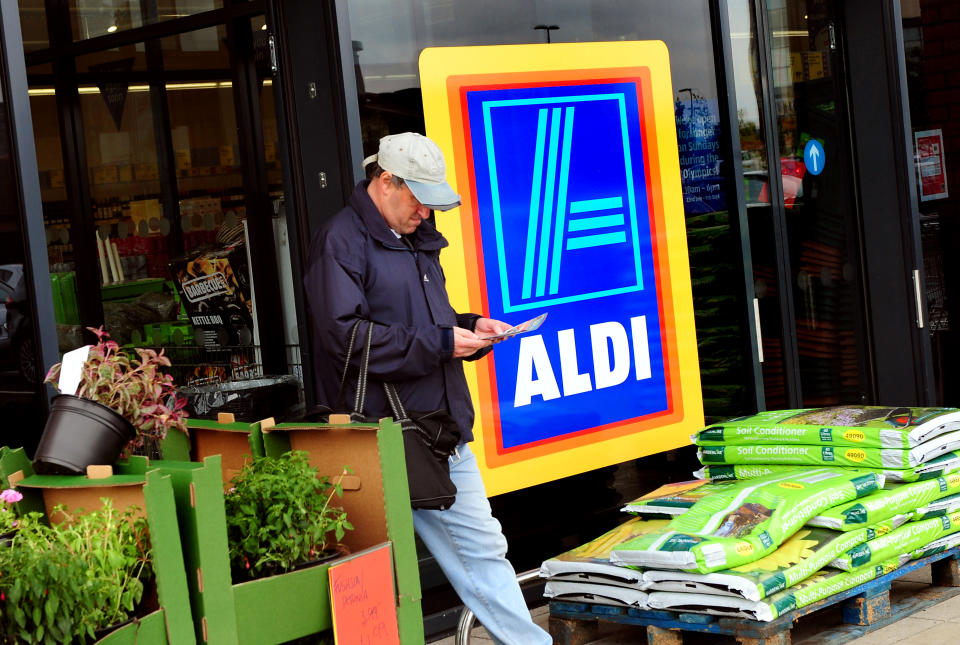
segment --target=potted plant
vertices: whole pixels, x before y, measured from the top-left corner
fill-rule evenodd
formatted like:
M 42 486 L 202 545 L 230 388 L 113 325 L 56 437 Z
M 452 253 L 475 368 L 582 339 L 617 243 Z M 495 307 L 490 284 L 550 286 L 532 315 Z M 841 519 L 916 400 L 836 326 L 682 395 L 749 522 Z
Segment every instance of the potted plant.
M 132 351 L 124 350 L 102 329 L 87 328 L 97 336 L 99 342 L 91 346 L 80 376 L 80 382 L 75 394 L 61 393 L 53 399 L 50 415 L 34 459 L 35 471 L 41 474 L 82 474 L 90 464 L 113 464 L 121 454 L 127 454 L 147 443 L 155 444 L 164 438 L 170 427 L 186 432 L 185 400 L 176 395 L 172 377 L 160 370 L 171 365 L 168 357 L 151 349 L 136 348 Z M 63 363 L 56 363 L 48 372 L 45 381 L 58 387 Z
M 323 560 L 327 556 L 336 556 L 342 552 L 338 547 L 347 530 L 353 529 L 343 509 L 330 503 L 334 495 L 343 496 L 340 480 L 332 484 L 327 477 L 318 476 L 318 469 L 310 466 L 306 452 L 291 451 L 276 457 L 263 457 L 248 463 L 231 481 L 232 486 L 225 495 L 226 522 L 231 565 L 235 579 L 250 579 L 287 572 L 304 563 Z
M 29 513 L 18 519 L 17 529 L 7 548 L 0 549 L 0 638 L 3 642 L 42 643 L 90 642 L 111 627 L 122 624 L 132 617 L 143 595 L 145 582 L 151 578 L 149 541 L 145 519 L 137 516 L 133 507 L 123 511 L 115 510 L 109 500 L 103 500 L 103 506 L 98 510 L 81 515 L 69 515 L 64 508 L 57 508 L 68 520 L 55 526 L 46 525 L 40 513 Z

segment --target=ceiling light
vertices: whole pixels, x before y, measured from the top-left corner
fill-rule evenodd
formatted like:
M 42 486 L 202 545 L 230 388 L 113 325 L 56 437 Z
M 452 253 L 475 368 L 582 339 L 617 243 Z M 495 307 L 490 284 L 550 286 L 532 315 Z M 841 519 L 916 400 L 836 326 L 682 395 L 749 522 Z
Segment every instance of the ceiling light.
M 115 25 L 111 25 L 106 29 L 107 33 L 113 33 L 117 31 L 118 30 L 118 26 L 114 24 Z

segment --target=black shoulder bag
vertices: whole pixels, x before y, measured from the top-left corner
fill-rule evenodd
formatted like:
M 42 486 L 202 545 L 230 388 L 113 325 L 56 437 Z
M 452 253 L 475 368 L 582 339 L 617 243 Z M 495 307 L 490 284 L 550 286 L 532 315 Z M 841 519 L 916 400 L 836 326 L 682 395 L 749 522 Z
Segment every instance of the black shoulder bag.
M 408 483 L 412 509 L 445 510 L 455 502 L 456 487 L 451 480 L 449 470 L 449 457 L 455 453 L 462 435 L 456 423 L 446 410 L 437 410 L 426 412 L 406 411 L 392 383 L 383 383 L 383 387 L 395 419 L 402 428 Z M 366 416 L 363 411 L 367 385 L 373 323 L 368 320 L 368 327 L 358 374 L 356 392 L 350 417 L 353 422 L 377 422 L 377 419 Z M 345 385 L 358 330 L 363 320 L 358 320 L 351 329 L 336 407 L 343 411 L 345 400 Z M 337 411 L 326 406 L 316 406 L 309 413 L 310 420 L 325 421 Z

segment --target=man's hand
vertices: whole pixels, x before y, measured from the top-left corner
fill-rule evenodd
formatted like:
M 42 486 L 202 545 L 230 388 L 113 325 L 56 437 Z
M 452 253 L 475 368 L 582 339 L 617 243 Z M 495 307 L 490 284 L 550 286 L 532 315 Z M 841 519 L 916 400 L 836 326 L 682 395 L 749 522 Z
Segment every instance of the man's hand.
M 488 340 L 483 340 L 476 334 L 466 329 L 454 326 L 453 328 L 454 338 L 454 347 L 453 358 L 462 358 L 470 356 L 482 349 L 491 346 L 492 342 Z
M 478 336 L 488 336 L 497 335 L 505 332 L 511 328 L 509 324 L 499 321 L 487 318 L 480 318 L 476 320 L 475 331 Z M 496 342 L 503 339 L 498 339 Z

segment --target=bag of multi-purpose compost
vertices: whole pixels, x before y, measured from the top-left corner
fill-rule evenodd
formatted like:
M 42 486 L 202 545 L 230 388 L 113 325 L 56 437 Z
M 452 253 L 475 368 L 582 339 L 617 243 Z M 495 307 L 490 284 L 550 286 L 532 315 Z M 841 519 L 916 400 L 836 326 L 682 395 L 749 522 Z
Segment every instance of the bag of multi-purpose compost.
M 952 534 L 941 537 L 909 553 L 900 556 L 900 561 L 901 565 L 910 560 L 916 560 L 948 550 L 960 545 L 960 531 Z
M 597 538 L 589 542 L 543 562 L 540 571 L 540 577 L 563 577 L 583 581 L 598 580 L 614 583 L 618 582 L 635 588 L 642 578 L 641 572 L 633 568 L 610 565 L 609 559 L 610 551 L 615 547 L 636 538 L 665 528 L 669 520 L 663 519 L 649 520 L 638 518 L 633 518 Z
M 844 530 L 861 527 L 891 518 L 900 517 L 907 518 L 920 507 L 935 500 L 960 493 L 960 473 L 955 473 L 929 480 L 906 484 L 886 482 L 884 489 L 860 499 L 831 508 L 808 520 L 808 525 Z
M 832 569 L 825 569 L 798 583 L 766 599 L 754 601 L 728 596 L 692 593 L 650 592 L 646 602 L 650 609 L 667 609 L 683 612 L 703 613 L 769 622 L 789 612 L 835 594 L 868 582 L 893 571 L 900 566 L 899 560 L 895 558 L 875 566 L 864 567 L 852 572 L 848 572 Z
M 626 607 L 636 607 L 642 609 L 647 609 L 647 593 L 639 589 L 583 582 L 560 580 L 551 578 L 545 583 L 544 596 L 551 599 Z
M 830 563 L 830 567 L 848 571 L 904 554 L 923 547 L 937 539 L 960 531 L 960 513 L 913 522 L 909 522 L 885 535 L 877 537 L 854 547 Z
M 960 408 L 930 408 L 863 406 L 838 406 L 829 408 L 767 411 L 709 426 L 692 437 L 696 445 L 772 445 L 849 446 L 865 448 L 888 448 L 909 449 L 947 432 L 960 430 Z
M 918 521 L 943 516 L 960 510 L 960 493 L 952 495 L 936 500 L 918 507 L 914 513 L 913 520 Z
M 702 464 L 767 464 L 844 466 L 877 469 L 905 469 L 912 468 L 960 447 L 960 431 L 938 436 L 910 449 L 837 446 L 796 445 L 777 444 L 701 446 L 697 453 Z
M 774 552 L 760 559 L 735 568 L 705 574 L 663 570 L 648 570 L 643 573 L 644 588 L 653 591 L 661 591 L 734 595 L 753 601 L 760 600 L 797 583 L 819 571 L 840 555 L 857 545 L 889 532 L 896 527 L 892 522 L 882 522 L 869 527 L 846 532 L 814 527 L 805 527 L 800 529 Z
M 870 494 L 883 486 L 883 477 L 873 472 L 824 468 L 798 472 L 788 472 L 738 482 L 699 501 L 686 513 L 675 518 L 662 530 L 631 540 L 614 548 L 610 556 L 611 564 L 658 568 L 679 569 L 706 573 L 738 566 L 759 559 L 772 552 L 814 515 L 829 507 Z
M 722 490 L 730 484 L 726 482 L 718 482 L 714 483 L 703 479 L 699 480 L 667 484 L 628 503 L 621 509 L 625 512 L 635 513 L 643 515 L 657 515 L 676 516 L 684 513 L 698 501 L 707 495 Z
M 807 467 L 801 466 L 779 465 L 752 465 L 739 464 L 735 465 L 708 465 L 694 472 L 693 476 L 700 479 L 705 479 L 714 482 L 753 479 L 767 475 L 802 469 Z

